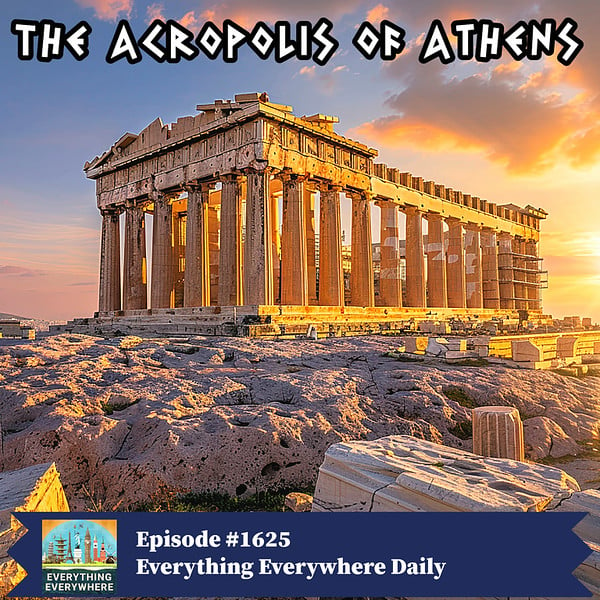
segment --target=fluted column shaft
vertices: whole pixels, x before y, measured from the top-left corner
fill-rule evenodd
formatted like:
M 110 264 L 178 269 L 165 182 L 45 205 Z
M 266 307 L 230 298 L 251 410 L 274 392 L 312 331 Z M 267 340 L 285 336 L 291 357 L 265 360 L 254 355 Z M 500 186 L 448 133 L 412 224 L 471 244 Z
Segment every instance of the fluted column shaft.
M 496 237 L 496 233 L 492 230 L 484 227 L 480 235 L 482 256 L 482 275 L 483 297 L 483 304 L 484 308 L 493 309 L 500 309 L 499 275 L 498 268 L 498 250 Z
M 500 305 L 502 309 L 515 309 L 515 300 L 513 261 L 513 252 L 512 235 L 507 232 L 500 232 L 498 236 L 499 289 L 500 295 Z
M 316 255 L 315 211 L 314 184 L 310 184 L 307 181 L 304 186 L 304 197 L 305 219 L 306 236 L 307 258 L 308 304 L 314 305 L 317 304 Z
M 428 306 L 433 307 L 444 308 L 448 306 L 447 299 L 446 256 L 444 236 L 443 219 L 441 215 L 433 213 L 427 214 L 428 228 L 427 261 L 427 268 Z
M 126 208 L 125 213 L 124 273 L 123 280 L 123 310 L 138 310 L 147 308 L 147 287 L 145 221 L 145 214 L 142 206 L 131 205 Z
M 191 186 L 188 190 L 185 259 L 184 298 L 184 307 L 191 307 L 210 306 L 210 266 L 209 243 L 209 202 L 210 186 L 206 184 Z
M 352 228 L 351 251 L 351 274 L 350 278 L 351 292 L 351 305 L 356 306 L 362 306 L 369 307 L 374 305 L 374 287 L 372 261 L 372 246 L 370 204 L 368 194 L 352 194 Z
M 320 191 L 320 224 L 319 247 L 319 304 L 325 306 L 342 306 L 344 302 L 344 287 L 342 250 L 341 237 L 340 188 L 331 188 L 323 186 Z
M 425 265 L 422 220 L 422 212 L 413 207 L 406 207 L 404 211 L 406 215 L 406 248 L 405 252 L 406 262 L 406 293 L 407 305 L 411 307 L 426 307 L 426 301 Z
M 537 271 L 533 273 L 532 272 L 528 273 L 528 281 L 530 284 L 527 289 L 528 305 L 528 309 L 533 310 L 538 310 L 541 308 L 540 297 L 540 290 L 539 286 L 540 282 L 538 255 L 538 246 L 536 240 L 527 240 L 525 245 L 526 249 L 526 254 L 532 258 L 527 261 L 526 265 L 529 270 L 533 270 Z
M 243 304 L 242 275 L 242 234 L 241 230 L 242 218 L 241 187 L 238 175 L 225 175 L 222 180 L 221 204 L 220 241 L 219 277 L 219 286 L 218 297 L 220 306 L 234 306 Z
M 99 312 L 121 311 L 121 288 L 120 265 L 120 239 L 119 212 L 104 210 L 102 214 L 102 229 L 100 263 L 99 308 Z
M 448 307 L 455 308 L 466 308 L 465 260 L 463 226 L 458 219 L 450 218 L 446 220 L 449 228 L 448 235 L 447 270 Z
M 283 180 L 283 202 L 281 264 L 281 304 L 286 305 L 308 305 L 307 257 L 306 236 L 304 200 L 304 180 L 295 176 L 285 176 Z
M 467 308 L 483 308 L 483 294 L 480 241 L 480 227 L 472 224 L 467 224 L 465 231 L 465 273 L 466 295 L 466 304 Z
M 172 206 L 165 194 L 157 193 L 154 200 L 152 251 L 151 308 L 168 308 L 173 306 L 174 278 L 174 262 L 173 219 Z
M 402 306 L 402 291 L 400 265 L 399 230 L 399 221 L 398 206 L 390 202 L 380 202 L 380 287 L 379 292 L 381 306 L 398 307 Z
M 274 304 L 273 295 L 273 279 L 271 205 L 269 191 L 270 172 L 266 170 L 256 171 L 251 170 L 247 172 L 246 225 L 246 233 L 244 249 L 244 301 L 246 305 L 270 305 Z

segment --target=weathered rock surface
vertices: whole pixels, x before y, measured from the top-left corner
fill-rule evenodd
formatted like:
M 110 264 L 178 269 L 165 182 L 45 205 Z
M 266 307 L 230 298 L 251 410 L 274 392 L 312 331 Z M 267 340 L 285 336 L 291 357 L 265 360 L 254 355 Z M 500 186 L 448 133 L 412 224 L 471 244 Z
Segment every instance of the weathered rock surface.
M 545 372 L 524 372 L 502 366 L 456 367 L 429 357 L 418 363 L 401 362 L 382 355 L 395 347 L 395 338 L 378 337 L 296 341 L 195 337 L 169 340 L 115 339 L 109 340 L 79 335 L 61 335 L 14 347 L 0 347 L 0 417 L 4 434 L 0 470 L 15 469 L 41 462 L 56 462 L 73 509 L 124 507 L 149 497 L 161 487 L 200 491 L 212 489 L 240 494 L 268 488 L 314 484 L 327 447 L 339 441 L 374 439 L 388 435 L 405 434 L 470 450 L 471 405 L 509 405 L 518 408 L 525 423 L 525 443 L 532 456 L 557 455 L 559 429 L 574 442 L 597 438 L 600 415 L 600 377 L 578 379 Z M 554 442 L 542 444 L 534 417 L 541 417 Z M 571 442 L 567 452 L 576 452 L 581 446 Z

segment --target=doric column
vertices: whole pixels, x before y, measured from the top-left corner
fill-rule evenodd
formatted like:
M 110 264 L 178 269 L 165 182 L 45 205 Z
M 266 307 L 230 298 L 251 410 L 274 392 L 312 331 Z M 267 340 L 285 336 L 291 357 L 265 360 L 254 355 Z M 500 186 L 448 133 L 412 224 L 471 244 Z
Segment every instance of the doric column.
M 293 175 L 283 175 L 283 205 L 281 263 L 281 305 L 308 305 L 307 258 L 304 200 L 304 183 L 303 179 Z
M 447 269 L 448 307 L 455 308 L 466 308 L 465 264 L 465 258 L 463 232 L 463 226 L 460 220 L 455 218 L 448 218 L 446 221 L 449 227 L 448 236 Z
M 439 214 L 429 212 L 426 216 L 428 223 L 427 266 L 427 272 L 428 306 L 433 307 L 444 308 L 448 306 L 447 299 L 446 256 L 443 223 L 443 217 Z
M 402 306 L 402 288 L 400 264 L 399 231 L 399 219 L 398 206 L 391 202 L 383 201 L 378 203 L 380 210 L 380 283 L 379 293 L 381 306 L 398 307 Z
M 341 235 L 340 194 L 341 188 L 324 185 L 320 188 L 320 223 L 319 246 L 319 304 L 325 306 L 342 306 L 344 302 L 344 289 L 343 266 Z
M 219 291 L 219 284 L 220 242 L 220 201 L 216 202 L 219 195 L 211 192 L 209 195 L 208 216 L 209 258 L 210 282 L 210 305 L 218 305 Z
M 172 306 L 177 308 L 184 307 L 184 290 L 185 268 L 186 230 L 187 217 L 184 213 L 181 201 L 173 205 L 172 214 L 173 222 L 172 226 L 173 234 L 173 249 L 174 253 L 173 264 L 173 299 Z
M 315 196 L 314 184 L 306 182 L 304 186 L 304 199 L 305 217 L 307 260 L 308 302 L 311 306 L 317 304 L 316 269 L 316 245 L 315 222 L 315 201 L 314 194 Z
M 499 277 L 498 272 L 498 250 L 495 231 L 489 228 L 484 227 L 480 234 L 482 258 L 482 279 L 483 301 L 483 307 L 489 309 L 500 309 Z
M 165 194 L 157 192 L 154 198 L 153 233 L 152 244 L 152 267 L 151 290 L 151 308 L 168 308 L 174 306 L 174 262 L 173 225 L 172 205 Z
M 514 283 L 515 309 L 526 310 L 528 305 L 527 298 L 527 287 L 525 283 L 527 279 L 525 255 L 525 241 L 521 238 L 515 237 L 512 242 L 513 256 L 513 277 Z
M 365 192 L 352 194 L 352 228 L 351 251 L 351 272 L 350 276 L 351 294 L 351 305 L 356 306 L 363 306 L 367 307 L 374 306 L 374 286 L 372 262 L 372 246 L 370 204 L 369 194 Z
M 498 235 L 498 254 L 499 276 L 500 308 L 505 309 L 515 309 L 515 301 L 513 262 L 513 256 L 512 235 L 507 232 L 500 232 Z
M 244 246 L 244 304 L 249 305 L 273 305 L 273 281 L 271 205 L 269 191 L 270 174 L 268 168 L 260 171 L 247 170 L 246 224 L 246 232 Z
M 538 249 L 536 240 L 531 239 L 526 241 L 525 245 L 527 254 L 529 258 L 526 263 L 526 266 L 528 270 L 528 281 L 529 285 L 527 287 L 528 309 L 531 310 L 537 310 L 541 309 L 540 300 L 540 278 L 539 271 L 540 269 L 538 257 Z
M 210 306 L 210 265 L 209 242 L 209 206 L 210 184 L 205 184 L 188 186 L 185 261 L 184 296 L 184 307 L 191 307 Z
M 406 295 L 407 305 L 411 307 L 426 307 L 426 301 L 425 265 L 422 220 L 422 213 L 416 207 L 407 207 L 403 209 L 406 215 L 406 247 L 405 251 L 406 263 Z
M 466 295 L 466 304 L 467 308 L 483 308 L 483 293 L 481 259 L 480 236 L 480 226 L 469 223 L 465 229 L 465 273 Z
M 123 310 L 130 310 L 147 309 L 147 287 L 145 221 L 145 214 L 142 206 L 132 204 L 125 209 L 124 273 L 123 280 Z
M 121 305 L 120 247 L 119 211 L 114 210 L 102 210 L 102 232 L 101 241 L 100 264 L 99 307 L 99 312 L 121 311 Z
M 280 215 L 279 204 L 279 195 L 274 191 L 276 179 L 271 179 L 269 187 L 270 189 L 269 196 L 271 208 L 271 235 L 272 253 L 273 275 L 273 300 L 274 304 L 280 303 L 280 282 L 281 251 Z
M 241 234 L 242 214 L 241 187 L 238 175 L 224 175 L 222 179 L 221 203 L 220 242 L 219 278 L 219 290 L 218 297 L 220 306 L 240 306 L 243 302 L 242 277 L 242 239 Z

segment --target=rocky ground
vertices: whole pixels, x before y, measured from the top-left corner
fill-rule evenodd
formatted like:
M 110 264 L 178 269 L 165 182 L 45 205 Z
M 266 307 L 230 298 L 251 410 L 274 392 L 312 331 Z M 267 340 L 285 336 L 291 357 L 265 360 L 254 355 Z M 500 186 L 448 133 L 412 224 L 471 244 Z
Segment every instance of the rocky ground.
M 1 422 L 0 471 L 55 460 L 73 509 L 125 509 L 164 490 L 221 491 L 237 495 L 281 487 L 299 487 L 314 484 L 324 453 L 331 444 L 341 440 L 378 438 L 389 434 L 408 434 L 470 450 L 470 407 L 480 405 L 510 405 L 519 408 L 524 422 L 527 457 L 554 462 L 578 478 L 583 487 L 600 487 L 595 441 L 600 435 L 600 377 L 590 376 L 579 379 L 554 373 L 526 371 L 499 366 L 452 366 L 433 358 L 420 363 L 402 362 L 383 355 L 397 345 L 393 337 L 344 338 L 314 341 L 273 341 L 233 338 L 191 338 L 180 340 L 103 339 L 78 335 L 60 335 L 25 344 L 0 346 L 0 416 Z

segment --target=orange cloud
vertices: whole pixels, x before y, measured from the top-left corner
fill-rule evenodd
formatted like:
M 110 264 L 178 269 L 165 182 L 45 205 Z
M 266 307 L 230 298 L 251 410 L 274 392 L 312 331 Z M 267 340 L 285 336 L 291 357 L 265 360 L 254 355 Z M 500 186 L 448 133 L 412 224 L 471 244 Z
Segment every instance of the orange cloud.
M 79 5 L 85 8 L 93 8 L 95 12 L 95 16 L 99 19 L 109 21 L 115 21 L 122 16 L 130 17 L 133 6 L 133 0 L 75 0 Z
M 389 8 L 382 4 L 378 4 L 366 13 L 366 20 L 374 24 L 378 24 L 383 20 L 389 18 Z

